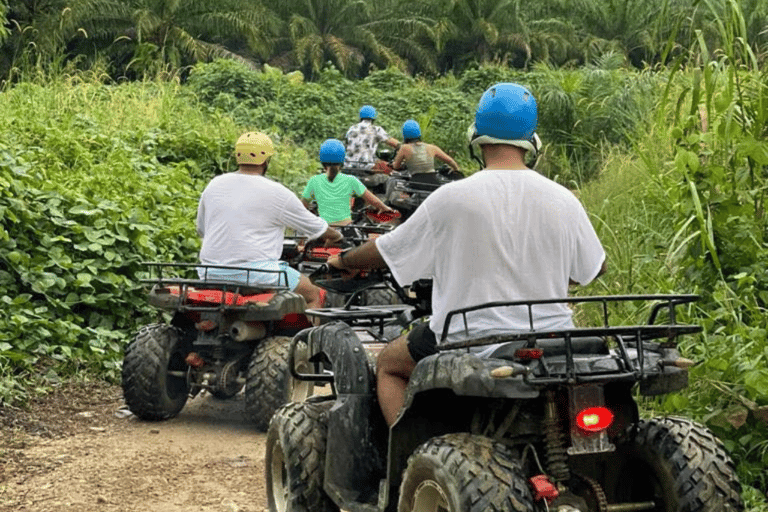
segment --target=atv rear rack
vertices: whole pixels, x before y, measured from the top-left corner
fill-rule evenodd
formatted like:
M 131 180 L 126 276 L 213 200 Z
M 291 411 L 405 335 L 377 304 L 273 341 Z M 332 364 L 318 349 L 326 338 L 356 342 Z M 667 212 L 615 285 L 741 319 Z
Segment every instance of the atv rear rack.
M 640 339 L 654 339 L 666 337 L 671 341 L 679 335 L 700 332 L 701 326 L 677 324 L 675 306 L 695 302 L 701 296 L 692 294 L 685 295 L 659 294 L 651 295 L 625 295 L 574 297 L 538 300 L 530 300 L 499 302 L 493 302 L 451 311 L 446 317 L 442 334 L 440 347 L 446 349 L 485 345 L 499 342 L 491 341 L 473 340 L 469 342 L 452 342 L 446 343 L 452 319 L 460 314 L 464 322 L 464 333 L 469 337 L 467 318 L 467 313 L 479 310 L 503 307 L 525 306 L 528 311 L 530 331 L 506 334 L 501 337 L 510 341 L 522 339 L 563 337 L 565 333 L 571 333 L 571 337 L 580 337 L 619 334 L 627 334 L 627 330 L 636 333 L 639 329 L 643 335 Z M 557 303 L 577 304 L 582 303 L 602 303 L 603 327 L 563 329 L 549 331 L 535 330 L 533 312 L 534 306 Z M 652 309 L 647 324 L 640 326 L 609 326 L 609 318 L 608 303 L 625 302 L 659 301 Z M 655 325 L 659 313 L 666 308 L 670 324 L 665 325 Z
M 254 312 L 250 320 L 279 320 L 289 313 L 305 309 L 304 299 L 291 291 L 287 285 L 277 285 L 269 287 L 257 287 L 245 285 L 232 281 L 206 278 L 208 269 L 217 268 L 245 271 L 249 277 L 251 273 L 278 274 L 278 282 L 287 282 L 287 273 L 283 271 L 260 270 L 228 265 L 214 265 L 183 263 L 143 262 L 149 269 L 150 277 L 139 281 L 152 286 L 149 299 L 151 305 L 161 308 L 187 311 L 204 312 L 214 310 L 248 311 L 258 308 L 258 313 Z M 196 271 L 204 268 L 204 279 L 178 277 Z M 279 295 L 280 300 L 274 300 Z
M 519 346 L 526 348 L 537 348 L 541 345 L 558 346 L 565 351 L 565 379 L 576 379 L 574 354 L 594 353 L 594 342 L 613 340 L 626 370 L 620 373 L 628 379 L 646 376 L 646 351 L 650 349 L 644 341 L 666 339 L 662 346 L 667 348 L 678 336 L 702 332 L 701 325 L 679 324 L 676 320 L 675 307 L 698 300 L 699 295 L 618 295 L 613 296 L 571 297 L 566 299 L 502 302 L 495 302 L 452 311 L 447 315 L 438 351 L 463 349 L 515 342 L 525 342 Z M 553 303 L 602 303 L 603 326 L 595 327 L 545 330 L 503 333 L 457 341 L 448 341 L 448 328 L 453 317 L 461 315 L 467 332 L 467 313 L 478 310 L 498 307 L 527 306 L 530 324 L 533 325 L 532 308 L 537 305 Z M 608 325 L 608 303 L 628 301 L 660 301 L 652 307 L 647 324 L 612 326 Z M 668 324 L 656 324 L 657 316 L 666 309 Z M 535 378 L 537 384 L 563 382 L 562 378 L 549 379 Z M 618 376 L 600 375 L 593 380 L 601 380 Z M 630 349 L 636 350 L 636 364 L 630 354 Z M 674 361 L 663 361 L 664 365 L 674 366 Z M 526 378 L 531 384 L 534 380 Z M 544 348 L 545 354 L 550 349 Z

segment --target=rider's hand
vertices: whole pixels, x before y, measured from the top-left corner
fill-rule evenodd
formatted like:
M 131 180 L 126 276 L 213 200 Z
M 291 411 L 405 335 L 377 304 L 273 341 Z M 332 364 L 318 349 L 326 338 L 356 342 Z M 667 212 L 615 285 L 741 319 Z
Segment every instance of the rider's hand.
M 326 238 L 324 242 L 324 246 L 325 248 L 332 247 L 339 247 L 343 241 L 344 240 L 343 235 L 342 237 L 338 239 L 333 240 L 335 239 Z
M 343 279 L 350 279 L 359 273 L 359 270 L 351 269 L 348 268 L 344 265 L 340 254 L 336 254 L 329 257 L 327 261 L 328 265 L 337 269 L 341 271 Z

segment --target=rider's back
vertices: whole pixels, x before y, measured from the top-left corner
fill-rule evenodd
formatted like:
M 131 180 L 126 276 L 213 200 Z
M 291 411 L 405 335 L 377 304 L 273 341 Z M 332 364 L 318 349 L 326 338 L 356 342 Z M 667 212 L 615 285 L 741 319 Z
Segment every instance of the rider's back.
M 446 314 L 451 310 L 494 301 L 508 301 L 567 297 L 569 279 L 586 283 L 597 275 L 605 255 L 583 207 L 570 191 L 530 170 L 486 170 L 460 181 L 444 185 L 430 195 L 409 220 L 397 229 L 409 229 L 413 235 L 397 239 L 408 239 L 407 247 L 390 245 L 386 236 L 378 242 L 385 258 L 397 261 L 392 267 L 399 282 L 404 283 L 427 276 L 434 278 L 432 330 L 441 334 Z M 468 315 L 469 330 L 474 333 L 501 330 L 530 330 L 527 309 L 519 307 L 504 310 L 494 309 Z M 571 311 L 563 304 L 552 304 L 535 310 L 534 326 L 537 330 L 572 326 Z M 464 329 L 463 322 L 454 322 L 451 327 L 452 334 Z

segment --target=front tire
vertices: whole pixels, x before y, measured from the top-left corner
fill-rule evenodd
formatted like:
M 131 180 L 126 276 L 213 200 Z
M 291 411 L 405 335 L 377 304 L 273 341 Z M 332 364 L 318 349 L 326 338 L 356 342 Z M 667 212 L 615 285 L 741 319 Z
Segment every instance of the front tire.
M 654 501 L 657 505 L 653 512 L 695 511 L 700 512 L 731 512 L 744 510 L 740 494 L 741 490 L 732 461 L 719 440 L 704 426 L 683 418 L 657 418 L 638 422 L 635 436 L 619 447 L 618 453 L 621 466 L 616 473 L 616 483 L 606 491 L 610 502 Z
M 273 336 L 260 341 L 252 353 L 247 373 L 245 391 L 245 401 L 246 413 L 259 430 L 266 431 L 272 416 L 281 406 L 290 402 L 302 402 L 313 394 L 314 386 L 312 382 L 294 380 L 289 367 L 289 354 L 292 338 L 283 336 Z M 308 352 L 305 342 L 300 342 L 296 349 L 295 364 L 298 371 L 309 372 L 312 366 L 308 359 Z
M 178 331 L 174 327 L 164 324 L 151 324 L 140 329 L 133 341 L 126 347 L 122 371 L 122 386 L 125 401 L 132 413 L 143 420 L 156 421 L 175 417 L 185 405 L 188 398 L 189 389 L 186 377 L 187 366 L 185 358 L 189 350 L 187 345 L 181 342 Z
M 327 434 L 327 413 L 334 402 L 328 401 L 316 403 L 291 403 L 279 409 L 271 420 L 267 436 L 265 463 L 266 482 L 269 512 L 338 512 L 339 508 L 334 504 L 323 490 L 324 470 Z
M 535 509 L 529 488 L 520 468 L 505 446 L 485 437 L 459 433 L 434 438 L 421 445 L 409 458 L 400 486 L 398 512 L 528 512 Z

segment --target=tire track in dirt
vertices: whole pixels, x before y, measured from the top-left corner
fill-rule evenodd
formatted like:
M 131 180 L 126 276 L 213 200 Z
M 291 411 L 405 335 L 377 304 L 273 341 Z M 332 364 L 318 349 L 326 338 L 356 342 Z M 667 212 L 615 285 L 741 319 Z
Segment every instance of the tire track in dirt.
M 245 418 L 243 394 L 223 402 L 206 395 L 190 400 L 177 418 L 162 422 L 143 422 L 132 416 L 122 419 L 115 417 L 122 404 L 118 387 L 112 400 L 94 405 L 70 406 L 71 429 L 49 438 L 17 430 L 10 432 L 4 427 L 0 455 L 0 511 L 57 512 L 262 512 L 267 510 L 264 479 L 264 453 L 266 434 L 257 431 Z M 39 425 L 45 425 L 46 417 L 35 418 Z

